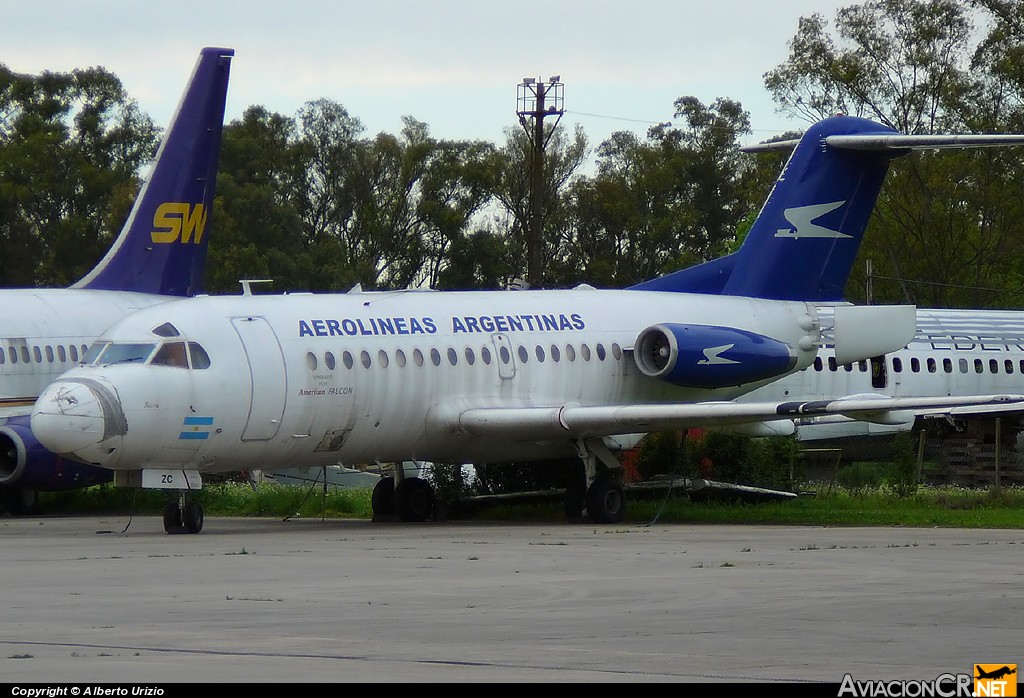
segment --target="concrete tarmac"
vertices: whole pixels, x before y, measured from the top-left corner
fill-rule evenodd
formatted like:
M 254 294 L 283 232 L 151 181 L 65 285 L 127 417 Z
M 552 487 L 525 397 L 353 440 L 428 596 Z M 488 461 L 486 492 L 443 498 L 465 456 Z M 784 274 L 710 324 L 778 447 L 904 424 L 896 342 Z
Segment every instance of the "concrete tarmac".
M 79 684 L 98 682 L 144 685 L 175 683 L 508 682 L 829 682 L 879 680 L 932 680 L 944 673 L 971 673 L 974 663 L 1024 663 L 1024 530 L 657 525 L 522 524 L 466 522 L 399 524 L 346 520 L 208 518 L 200 535 L 166 535 L 158 517 L 129 517 L 0 518 L 1 680 L 8 683 Z

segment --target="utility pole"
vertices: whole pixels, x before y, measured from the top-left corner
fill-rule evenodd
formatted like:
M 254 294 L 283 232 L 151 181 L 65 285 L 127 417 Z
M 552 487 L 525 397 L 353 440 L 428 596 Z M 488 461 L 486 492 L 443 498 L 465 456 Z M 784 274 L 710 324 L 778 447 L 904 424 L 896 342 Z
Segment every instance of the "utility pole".
M 544 150 L 547 142 L 543 121 L 546 116 L 557 116 L 556 125 L 563 113 L 563 86 L 558 75 L 553 75 L 544 83 L 540 78 L 524 77 L 518 87 L 517 108 L 520 124 L 532 135 L 530 200 L 531 210 L 529 232 L 527 240 L 528 271 L 527 278 L 528 287 L 536 288 L 541 285 L 543 270 L 543 168 Z

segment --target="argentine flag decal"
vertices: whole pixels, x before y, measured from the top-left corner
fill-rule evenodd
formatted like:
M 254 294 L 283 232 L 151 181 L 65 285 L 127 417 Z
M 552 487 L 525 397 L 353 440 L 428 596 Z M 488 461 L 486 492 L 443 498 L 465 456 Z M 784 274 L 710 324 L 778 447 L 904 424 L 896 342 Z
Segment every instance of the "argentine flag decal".
M 212 426 L 215 417 L 202 417 L 188 416 L 183 419 L 183 429 L 178 436 L 179 440 L 200 440 L 207 439 L 210 434 L 209 429 L 200 428 Z

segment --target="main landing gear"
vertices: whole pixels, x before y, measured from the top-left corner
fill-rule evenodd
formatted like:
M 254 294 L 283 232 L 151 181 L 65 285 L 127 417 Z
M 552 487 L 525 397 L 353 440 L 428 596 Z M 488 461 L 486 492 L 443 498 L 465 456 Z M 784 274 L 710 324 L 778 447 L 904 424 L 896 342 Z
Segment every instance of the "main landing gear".
M 435 498 L 432 485 L 425 479 L 418 477 L 406 477 L 402 464 L 397 464 L 393 476 L 382 476 L 381 480 L 374 487 L 371 498 L 371 504 L 374 520 L 395 519 L 405 522 L 422 522 L 427 520 L 433 511 Z
M 577 450 L 580 460 L 579 466 L 571 470 L 564 497 L 564 506 L 567 519 L 571 522 L 583 520 L 584 514 L 594 523 L 607 524 L 620 522 L 625 515 L 626 499 L 621 479 L 614 474 L 623 468 L 602 439 L 577 440 Z

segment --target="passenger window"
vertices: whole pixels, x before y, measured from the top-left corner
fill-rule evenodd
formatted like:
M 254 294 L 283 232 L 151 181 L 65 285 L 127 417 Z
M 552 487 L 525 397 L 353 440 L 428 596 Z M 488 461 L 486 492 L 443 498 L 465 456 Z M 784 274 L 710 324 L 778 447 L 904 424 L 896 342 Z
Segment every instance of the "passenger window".
M 828 359 L 828 365 L 829 371 L 834 372 L 838 370 L 838 367 L 834 356 L 830 356 Z
M 371 358 L 367 351 L 363 350 L 360 354 L 360 360 L 363 367 L 368 369 L 371 365 Z
M 603 362 L 606 357 L 606 352 L 603 344 L 599 343 L 596 346 L 596 353 L 599 360 Z
M 447 351 L 447 355 L 448 361 L 451 366 L 457 366 L 458 356 L 456 350 L 453 348 L 449 347 Z
M 185 346 L 184 342 L 170 342 L 163 345 L 157 352 L 152 361 L 152 365 L 160 365 L 173 367 L 188 368 L 188 363 Z
M 54 354 L 53 349 L 50 345 L 46 345 L 44 350 L 46 358 L 49 363 L 53 363 L 55 358 Z
M 953 372 L 952 361 L 947 358 L 943 358 L 943 368 L 944 372 L 948 374 Z
M 918 357 L 911 358 L 911 371 L 915 373 L 920 372 L 920 363 Z
M 537 345 L 535 349 L 536 358 L 539 362 L 543 363 L 545 359 L 545 352 L 543 346 Z
M 57 350 L 59 362 L 64 362 L 67 360 L 67 356 L 65 348 L 63 345 L 58 345 Z
M 407 363 L 407 358 L 403 350 L 398 349 L 395 356 L 396 362 L 399 367 L 405 367 Z
M 481 357 L 485 365 L 490 365 L 491 361 L 491 353 L 488 347 L 485 346 L 481 348 Z
M 580 349 L 580 353 L 584 361 L 590 361 L 591 355 L 590 347 L 586 344 L 582 344 Z
M 622 348 L 616 343 L 612 343 L 612 354 L 615 360 L 621 360 L 622 356 Z
M 42 355 L 41 350 L 39 346 L 33 346 L 33 356 L 36 363 L 42 363 Z
M 557 345 L 552 344 L 550 348 L 550 352 L 551 360 L 557 363 L 560 361 L 560 353 Z
M 998 373 L 998 361 L 995 359 L 989 359 L 989 369 L 991 373 Z
M 980 374 L 984 372 L 984 367 L 982 359 L 975 359 L 974 362 L 975 373 Z
M 440 366 L 441 362 L 441 357 L 439 352 L 436 348 L 432 348 L 430 351 L 431 362 L 435 367 Z
M 894 357 L 892 361 L 893 371 L 898 373 L 902 371 L 902 363 L 901 359 Z
M 848 363 L 843 365 L 844 370 L 847 372 L 852 372 L 854 366 L 850 363 Z
M 968 363 L 966 359 L 960 358 L 958 362 L 960 373 L 968 373 Z
M 346 369 L 351 369 L 354 364 L 354 360 L 352 354 L 347 350 L 343 352 L 342 359 L 344 365 Z
M 935 359 L 931 358 L 927 358 L 927 368 L 929 373 L 934 373 L 937 371 L 937 367 Z
M 527 350 L 525 346 L 520 345 L 518 348 L 518 354 L 520 362 L 524 364 L 528 362 L 529 355 Z
M 335 357 L 332 352 L 326 352 L 324 357 L 325 365 L 327 369 L 333 371 L 336 366 L 336 362 Z
M 1013 361 L 1007 358 L 1004 363 L 1005 369 L 1006 374 L 1014 374 L 1014 368 Z
M 867 372 L 867 362 L 864 360 L 858 361 L 858 365 L 860 372 Z
M 316 355 L 311 352 L 307 352 L 306 357 L 307 366 L 311 372 L 317 370 L 318 363 Z
M 501 346 L 499 349 L 499 353 L 500 359 L 503 364 L 509 364 L 511 359 L 510 353 L 507 347 Z
M 566 356 L 569 362 L 574 362 L 576 357 L 576 353 L 575 349 L 572 344 L 567 344 L 565 350 Z
M 188 342 L 188 347 L 190 355 L 192 368 L 198 370 L 206 369 L 210 367 L 211 363 L 210 357 L 202 346 L 195 342 Z
M 473 349 L 469 347 L 465 347 L 465 356 L 466 360 L 469 365 L 475 365 L 475 355 Z
M 4 349 L 0 349 L 0 365 L 3 365 L 6 361 L 6 353 L 2 350 Z
M 78 362 L 78 351 L 76 345 L 71 345 L 69 348 L 70 353 L 70 357 L 73 362 Z
M 819 372 L 823 370 L 823 363 L 821 357 L 816 357 L 814 361 L 814 370 Z
M 413 358 L 415 365 L 419 367 L 423 366 L 424 362 L 424 358 L 422 353 L 420 349 L 416 348 L 413 353 Z
M 387 368 L 389 364 L 389 358 L 387 352 L 381 348 L 378 353 L 378 361 L 381 367 Z

